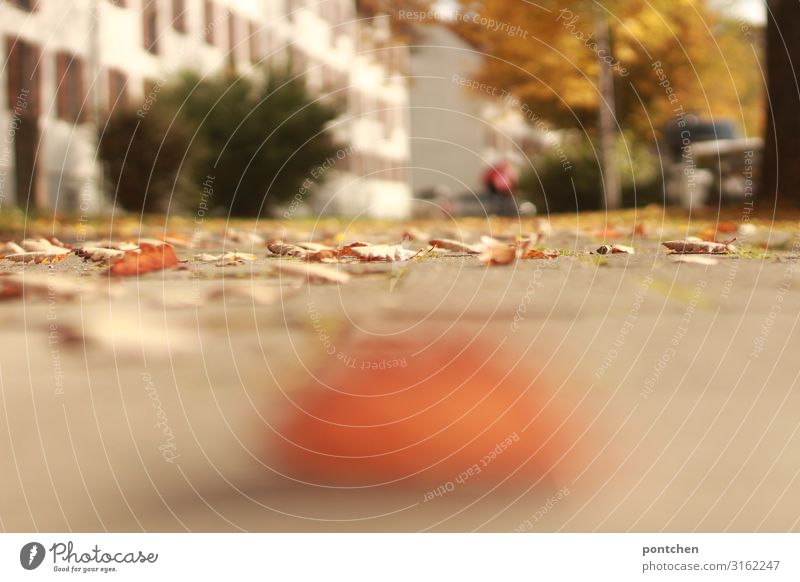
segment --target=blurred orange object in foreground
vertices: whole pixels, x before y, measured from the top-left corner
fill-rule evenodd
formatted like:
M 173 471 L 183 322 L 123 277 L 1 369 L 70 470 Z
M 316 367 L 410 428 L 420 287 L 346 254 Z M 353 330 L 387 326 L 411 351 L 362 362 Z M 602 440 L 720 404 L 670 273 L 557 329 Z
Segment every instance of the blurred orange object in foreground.
M 289 417 L 280 428 L 278 450 L 288 476 L 324 485 L 363 486 L 391 483 L 434 486 L 462 476 L 461 483 L 497 485 L 502 482 L 531 485 L 540 477 L 557 482 L 574 461 L 573 453 L 562 458 L 571 446 L 569 422 L 558 428 L 569 414 L 559 410 L 539 388 L 541 382 L 532 383 L 537 371 L 496 354 L 480 341 L 468 345 L 471 338 L 467 335 L 439 340 L 427 347 L 420 340 L 373 339 L 368 342 L 352 342 L 329 360 L 313 382 L 297 395 Z

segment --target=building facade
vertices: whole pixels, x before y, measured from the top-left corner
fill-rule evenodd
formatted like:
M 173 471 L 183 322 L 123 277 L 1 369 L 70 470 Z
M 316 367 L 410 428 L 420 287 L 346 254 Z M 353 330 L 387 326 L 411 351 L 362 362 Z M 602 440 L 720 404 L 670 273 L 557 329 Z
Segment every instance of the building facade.
M 530 158 L 545 147 L 546 139 L 542 131 L 536 128 L 520 103 L 502 90 L 479 81 L 479 73 L 484 61 L 483 55 L 444 24 L 419 26 L 417 39 L 411 51 L 410 76 L 412 187 L 417 194 L 443 189 L 457 195 L 479 195 L 485 190 L 480 177 L 489 166 L 506 161 L 519 170 L 530 168 Z
M 261 75 L 268 64 L 290 64 L 319 98 L 335 98 L 344 104 L 346 112 L 330 127 L 345 153 L 315 187 L 318 208 L 330 213 L 404 216 L 411 202 L 405 169 L 408 165 L 407 78 L 403 72 L 405 47 L 391 43 L 386 26 L 359 25 L 353 0 L 298 1 L 294 0 L 35 0 L 6 0 L 0 4 L 0 31 L 4 52 L 0 77 L 4 89 L 0 95 L 0 208 L 13 206 L 77 213 L 97 213 L 109 207 L 96 154 L 96 128 L 114 108 L 126 103 L 147 106 L 174 74 L 186 69 L 209 75 L 226 69 L 245 74 Z

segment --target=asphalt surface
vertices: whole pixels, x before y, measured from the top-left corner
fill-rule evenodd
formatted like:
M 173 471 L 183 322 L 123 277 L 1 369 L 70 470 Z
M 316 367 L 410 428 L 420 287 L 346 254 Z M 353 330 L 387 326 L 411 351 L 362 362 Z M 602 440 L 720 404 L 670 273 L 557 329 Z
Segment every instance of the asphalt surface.
M 347 284 L 310 284 L 273 273 L 274 257 L 230 268 L 189 262 L 184 269 L 113 282 L 77 258 L 23 269 L 88 285 L 74 299 L 34 294 L 0 303 L 0 476 L 0 527 L 7 531 L 474 531 L 794 531 L 800 529 L 800 391 L 798 258 L 787 251 L 765 257 L 723 256 L 716 265 L 677 264 L 653 243 L 643 244 L 638 254 L 600 257 L 584 254 L 597 243 L 575 239 L 552 244 L 578 254 L 491 268 L 468 256 L 415 259 L 404 263 L 345 267 L 357 273 Z M 414 386 L 445 397 L 441 414 L 393 432 L 362 432 L 354 444 L 307 422 L 308 405 L 369 424 L 409 402 L 388 400 L 386 410 L 319 396 L 354 385 L 362 393 Z M 286 453 L 285 426 L 301 437 L 343 450 L 362 450 L 372 437 L 389 447 L 413 428 L 432 445 L 385 464 L 369 463 L 363 471 L 348 461 L 310 460 L 304 452 Z M 457 391 L 463 382 L 486 387 L 487 394 L 524 394 L 497 414 L 485 400 L 471 408 Z M 518 430 L 522 438 L 495 454 L 482 480 L 458 477 Z M 528 463 L 525 452 L 552 433 L 559 435 L 551 455 Z M 546 418 L 548 429 L 528 432 L 503 414 L 509 409 L 518 417 Z M 473 426 L 438 435 L 450 420 L 468 409 Z M 260 288 L 258 304 L 246 290 L 252 283 Z M 3 260 L 5 272 L 24 268 Z M 421 463 L 422 473 L 400 465 Z

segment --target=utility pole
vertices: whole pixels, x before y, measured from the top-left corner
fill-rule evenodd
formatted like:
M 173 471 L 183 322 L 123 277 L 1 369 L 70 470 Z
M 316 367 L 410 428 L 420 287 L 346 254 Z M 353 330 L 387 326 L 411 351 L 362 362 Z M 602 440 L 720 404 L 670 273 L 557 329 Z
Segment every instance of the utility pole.
M 595 33 L 597 40 L 598 63 L 599 67 L 598 85 L 600 94 L 599 113 L 600 160 L 603 179 L 605 206 L 607 210 L 619 209 L 621 202 L 621 195 L 619 173 L 615 162 L 616 116 L 614 82 L 613 72 L 608 61 L 611 54 L 611 44 L 607 16 L 602 6 L 596 0 L 592 2 L 595 19 Z

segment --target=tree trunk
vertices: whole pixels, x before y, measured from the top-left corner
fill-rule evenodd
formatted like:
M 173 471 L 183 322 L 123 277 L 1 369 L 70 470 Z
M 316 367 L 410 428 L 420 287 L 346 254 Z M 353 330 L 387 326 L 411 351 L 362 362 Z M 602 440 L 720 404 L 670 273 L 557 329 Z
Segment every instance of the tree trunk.
M 767 80 L 767 125 L 759 206 L 765 209 L 776 207 L 800 207 L 800 37 L 795 30 L 800 18 L 800 0 L 770 0 L 767 28 L 767 53 L 766 58 Z

